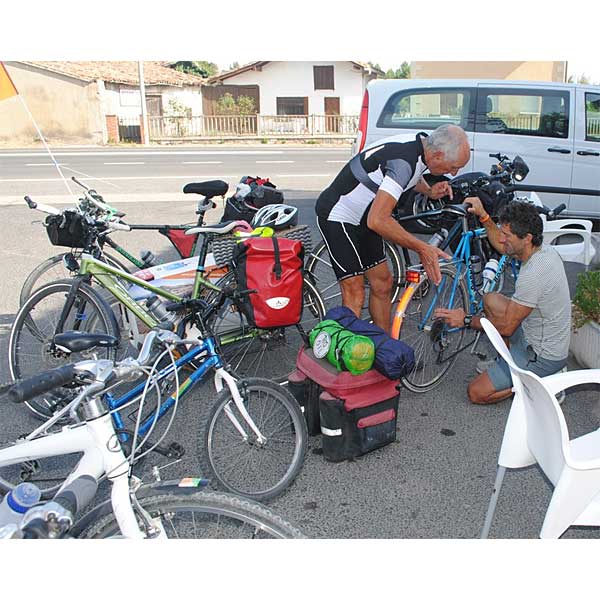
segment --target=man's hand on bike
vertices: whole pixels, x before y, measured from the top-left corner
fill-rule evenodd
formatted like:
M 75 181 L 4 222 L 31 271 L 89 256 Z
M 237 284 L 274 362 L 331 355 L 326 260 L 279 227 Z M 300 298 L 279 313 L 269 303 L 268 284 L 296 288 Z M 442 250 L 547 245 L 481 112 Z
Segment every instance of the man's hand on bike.
M 431 199 L 436 200 L 448 196 L 452 199 L 453 195 L 452 189 L 448 181 L 442 181 L 432 185 L 426 195 Z
M 443 319 L 450 327 L 463 327 L 466 314 L 464 310 L 460 309 L 453 309 L 439 308 L 434 311 L 434 317 L 439 319 Z
M 441 258 L 449 260 L 452 257 L 433 245 L 424 244 L 418 252 L 421 263 L 428 277 L 436 286 L 440 284 L 442 277 L 440 269 L 439 260 Z
M 483 218 L 488 214 L 482 204 L 481 200 L 476 196 L 472 196 L 465 199 L 464 203 L 472 206 L 468 210 L 469 213 L 473 214 L 479 218 Z

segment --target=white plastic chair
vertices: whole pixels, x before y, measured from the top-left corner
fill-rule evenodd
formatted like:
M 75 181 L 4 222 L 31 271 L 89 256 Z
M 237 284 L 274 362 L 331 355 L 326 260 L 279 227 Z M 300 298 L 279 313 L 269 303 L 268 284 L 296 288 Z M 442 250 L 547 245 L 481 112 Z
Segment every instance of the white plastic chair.
M 542 214 L 543 224 L 543 240 L 544 244 L 552 245 L 557 250 L 563 261 L 574 262 L 589 266 L 595 255 L 595 249 L 591 241 L 592 229 L 592 222 L 584 219 L 565 219 L 550 221 L 548 222 Z
M 543 378 L 516 366 L 504 341 L 493 325 L 486 318 L 480 321 L 488 337 L 499 354 L 509 365 L 513 382 L 514 398 L 505 429 L 499 458 L 496 479 L 484 525 L 480 536 L 487 539 L 506 468 L 521 468 L 537 463 L 555 488 L 540 533 L 540 538 L 558 538 L 572 525 L 600 526 L 600 429 L 570 440 L 564 416 L 555 396 L 559 392 L 573 386 L 588 383 L 600 383 L 600 369 L 581 370 L 559 373 Z

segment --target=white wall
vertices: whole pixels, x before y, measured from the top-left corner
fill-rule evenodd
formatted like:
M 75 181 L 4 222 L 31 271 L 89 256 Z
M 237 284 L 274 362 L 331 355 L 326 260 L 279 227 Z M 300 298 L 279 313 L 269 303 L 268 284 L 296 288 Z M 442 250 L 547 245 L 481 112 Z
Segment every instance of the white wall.
M 240 85 L 259 85 L 261 115 L 276 115 L 276 97 L 308 97 L 308 114 L 324 114 L 324 97 L 340 97 L 340 114 L 345 115 L 359 115 L 364 91 L 364 84 L 362 71 L 356 69 L 352 63 L 348 61 L 311 62 L 291 61 L 274 61 L 269 63 L 260 71 L 248 71 L 226 79 L 224 83 Z M 321 66 L 334 65 L 334 90 L 314 90 L 313 65 Z
M 104 97 L 105 115 L 116 115 L 123 118 L 138 118 L 141 113 L 141 102 L 138 88 L 114 84 L 107 84 Z M 169 100 L 174 99 L 192 110 L 192 116 L 202 115 L 202 97 L 200 88 L 185 88 L 161 86 L 146 86 L 146 95 L 162 95 L 163 111 L 165 115 L 169 114 Z

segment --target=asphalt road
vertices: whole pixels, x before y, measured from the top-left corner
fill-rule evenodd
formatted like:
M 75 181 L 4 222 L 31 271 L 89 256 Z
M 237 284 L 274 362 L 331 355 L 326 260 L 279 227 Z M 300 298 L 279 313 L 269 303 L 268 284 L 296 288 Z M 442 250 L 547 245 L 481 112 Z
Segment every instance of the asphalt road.
M 464 352 L 444 384 L 428 394 L 401 392 L 396 443 L 352 461 L 333 464 L 322 459 L 320 437 L 313 437 L 303 470 L 286 494 L 270 503 L 272 507 L 298 526 L 310 537 L 329 538 L 476 538 L 482 526 L 494 480 L 503 429 L 510 406 L 509 402 L 483 407 L 468 404 L 465 385 L 474 374 L 475 358 Z M 1 217 L 0 276 L 3 292 L 0 297 L 0 381 L 7 381 L 7 344 L 9 329 L 17 308 L 18 289 L 31 269 L 59 249 L 50 247 L 36 214 L 7 200 L 7 196 L 28 193 L 33 182 L 7 182 L 5 158 L 0 154 L 0 213 Z M 550 485 L 536 466 L 507 474 L 490 536 L 505 538 L 533 538 L 538 536 L 551 494 Z M 184 222 L 193 219 L 194 200 L 184 197 L 178 202 L 145 201 L 145 194 L 128 187 L 129 201 L 115 202 L 108 186 L 96 187 L 123 210 L 131 222 Z M 169 438 L 183 444 L 188 451 L 182 462 L 163 470 L 163 479 L 198 473 L 195 455 L 197 424 L 197 408 L 203 397 L 214 393 L 212 381 L 206 382 L 191 399 L 182 402 Z M 308 187 L 281 184 L 284 165 L 255 164 L 248 158 L 242 169 L 226 163 L 234 182 L 247 173 L 271 177 L 283 190 L 287 201 L 300 207 L 301 221 L 314 225 L 313 205 L 317 196 L 317 178 L 302 180 Z M 600 426 L 600 397 L 597 389 L 580 389 L 568 395 L 563 408 L 571 436 L 578 436 Z M 0 442 L 12 440 L 16 434 L 31 430 L 37 423 L 23 407 L 1 403 L 0 408 Z M 176 258 L 165 239 L 152 233 L 137 232 L 120 237 L 133 252 L 148 247 L 165 259 Z M 328 156 L 328 150 L 297 153 L 313 164 L 301 167 L 307 171 L 315 170 L 319 159 Z M 598 538 L 597 528 L 570 528 L 564 538 Z M 148 168 L 174 178 L 179 166 L 154 166 Z M 27 177 L 27 167 L 15 163 L 10 169 L 10 180 L 20 172 Z M 213 170 L 211 165 L 198 166 L 196 181 Z M 328 179 L 335 174 L 337 165 L 321 166 Z M 572 287 L 577 269 L 573 264 L 567 266 Z M 114 180 L 113 170 L 108 171 L 109 182 Z M 60 190 L 51 194 L 60 202 Z M 341 161 L 344 152 L 336 149 Z

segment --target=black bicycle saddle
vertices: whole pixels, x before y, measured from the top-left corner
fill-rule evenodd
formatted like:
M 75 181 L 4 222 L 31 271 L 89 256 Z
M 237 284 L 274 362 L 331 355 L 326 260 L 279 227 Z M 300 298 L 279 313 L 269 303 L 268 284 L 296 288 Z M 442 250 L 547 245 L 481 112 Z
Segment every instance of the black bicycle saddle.
M 225 181 L 219 180 L 212 180 L 209 181 L 186 184 L 183 189 L 183 193 L 187 194 L 189 193 L 202 194 L 207 200 L 215 196 L 222 196 L 227 193 L 229 186 Z
M 77 331 L 69 331 L 55 335 L 53 340 L 55 345 L 70 352 L 81 352 L 96 347 L 115 347 L 118 343 L 118 339 L 112 335 L 104 334 L 95 334 Z

